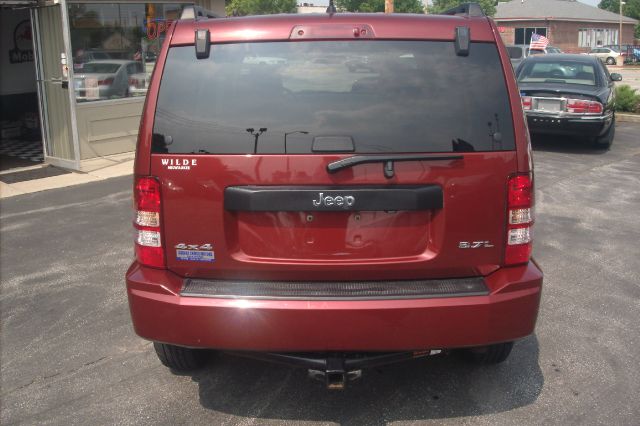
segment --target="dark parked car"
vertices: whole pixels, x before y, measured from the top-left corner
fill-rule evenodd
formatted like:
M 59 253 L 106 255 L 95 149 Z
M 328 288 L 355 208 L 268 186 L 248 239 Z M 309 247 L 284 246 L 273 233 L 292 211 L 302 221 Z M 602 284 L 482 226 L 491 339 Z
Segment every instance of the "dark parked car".
M 161 363 L 177 371 L 201 366 L 207 350 L 227 351 L 307 368 L 313 376 L 325 378 L 328 388 L 341 388 L 365 367 L 461 349 L 481 364 L 505 361 L 515 341 L 534 332 L 544 276 L 531 257 L 534 191 L 529 139 L 517 86 L 496 25 L 474 5 L 455 9 L 450 16 L 395 14 L 278 15 L 177 21 L 169 30 L 150 83 L 139 131 L 135 168 L 135 260 L 125 275 L 134 331 L 153 342 Z M 343 64 L 364 59 L 376 65 L 370 72 L 351 72 Z M 319 60 L 340 57 L 339 66 L 319 67 Z M 276 63 L 256 63 L 245 58 L 283 58 Z
M 540 133 L 574 135 L 592 142 L 599 147 L 608 148 L 614 139 L 615 127 L 615 118 L 614 107 L 615 97 L 614 82 L 623 79 L 619 74 L 609 72 L 606 66 L 597 58 L 593 56 L 568 54 L 529 57 L 522 62 L 516 71 L 523 106 L 531 133 Z

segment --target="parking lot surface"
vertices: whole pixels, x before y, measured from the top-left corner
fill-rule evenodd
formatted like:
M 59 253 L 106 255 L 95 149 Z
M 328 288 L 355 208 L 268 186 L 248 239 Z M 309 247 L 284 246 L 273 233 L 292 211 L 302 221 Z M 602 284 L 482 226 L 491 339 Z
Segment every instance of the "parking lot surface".
M 627 66 L 622 68 L 609 68 L 610 72 L 616 72 L 622 75 L 623 80 L 615 84 L 619 85 L 628 85 L 632 88 L 637 90 L 640 94 L 640 66 L 635 66 L 633 67 Z
M 535 257 L 545 272 L 545 288 L 536 334 L 517 343 L 510 358 L 502 366 L 474 367 L 453 356 L 417 360 L 364 372 L 363 378 L 343 392 L 328 392 L 320 383 L 307 380 L 306 371 L 223 355 L 212 360 L 208 367 L 189 375 L 175 375 L 160 365 L 150 344 L 135 336 L 130 324 L 123 277 L 132 257 L 130 177 L 10 198 L 1 204 L 0 301 L 1 424 L 56 424 L 396 424 L 637 424 L 640 413 L 640 327 L 640 264 L 638 257 L 640 242 L 640 124 L 619 123 L 611 151 L 598 151 L 571 140 L 556 138 L 534 138 L 536 197 Z

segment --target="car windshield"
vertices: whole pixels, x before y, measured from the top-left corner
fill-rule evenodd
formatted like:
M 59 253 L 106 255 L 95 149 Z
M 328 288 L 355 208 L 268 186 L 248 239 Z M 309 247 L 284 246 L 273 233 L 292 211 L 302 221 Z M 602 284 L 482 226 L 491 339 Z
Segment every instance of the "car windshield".
M 469 56 L 457 56 L 452 42 L 411 41 L 314 41 L 310 42 L 268 42 L 213 45 L 209 59 L 196 60 L 193 46 L 171 47 L 163 72 L 154 127 L 154 152 L 188 153 L 265 153 L 312 154 L 320 137 L 334 137 L 352 141 L 352 153 L 481 151 L 510 150 L 514 148 L 512 117 L 500 60 L 495 44 L 471 43 Z
M 83 65 L 82 69 L 82 73 L 92 73 L 107 74 L 116 73 L 122 64 L 106 63 L 102 63 L 90 62 Z
M 548 62 L 533 62 L 525 63 L 519 71 L 518 76 L 518 82 L 525 83 L 552 83 L 573 84 L 595 86 L 598 82 L 595 70 L 595 67 L 591 64 L 580 62 L 568 61 Z

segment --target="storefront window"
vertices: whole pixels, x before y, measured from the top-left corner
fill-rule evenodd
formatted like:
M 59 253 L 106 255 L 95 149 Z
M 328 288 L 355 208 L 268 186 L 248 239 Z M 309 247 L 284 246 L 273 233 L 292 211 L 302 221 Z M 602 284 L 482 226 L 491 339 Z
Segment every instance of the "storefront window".
M 598 47 L 618 44 L 618 29 L 601 29 L 589 28 L 587 29 L 579 29 L 578 34 L 579 38 L 578 43 L 578 47 Z
M 182 8 L 182 4 L 156 3 L 83 3 L 69 5 L 70 32 L 73 56 L 74 86 L 77 102 L 117 99 L 138 96 L 145 96 L 149 80 L 162 44 L 168 30 L 173 22 L 178 19 Z
M 543 27 L 521 27 L 515 29 L 515 44 L 522 45 L 529 45 L 532 37 L 533 33 L 547 37 L 547 28 Z

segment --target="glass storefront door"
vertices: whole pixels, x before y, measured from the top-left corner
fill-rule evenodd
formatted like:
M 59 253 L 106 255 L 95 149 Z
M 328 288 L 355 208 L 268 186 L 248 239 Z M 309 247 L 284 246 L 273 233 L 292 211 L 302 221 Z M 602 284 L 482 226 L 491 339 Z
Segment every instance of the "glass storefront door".
M 55 163 L 58 159 L 58 164 L 72 168 L 77 168 L 77 161 L 78 155 L 75 151 L 73 139 L 74 121 L 72 115 L 69 93 L 68 76 L 65 76 L 61 62 L 61 55 L 66 53 L 63 32 L 65 27 L 62 14 L 64 5 L 59 4 L 33 9 L 33 23 L 36 47 L 37 79 L 43 125 L 43 135 L 45 142 L 45 155 L 51 163 Z

